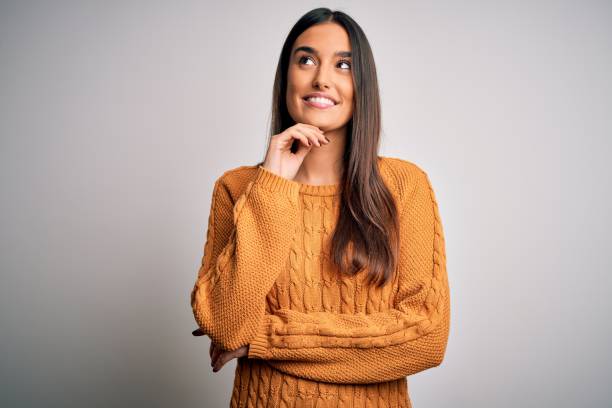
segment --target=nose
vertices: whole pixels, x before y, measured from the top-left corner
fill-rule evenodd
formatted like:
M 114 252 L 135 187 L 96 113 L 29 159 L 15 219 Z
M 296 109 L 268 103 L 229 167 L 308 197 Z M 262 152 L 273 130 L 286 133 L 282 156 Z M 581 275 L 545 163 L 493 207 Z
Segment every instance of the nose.
M 314 87 L 323 88 L 329 88 L 330 84 L 328 70 L 324 64 L 323 64 L 319 66 L 319 67 L 313 81 L 313 85 Z

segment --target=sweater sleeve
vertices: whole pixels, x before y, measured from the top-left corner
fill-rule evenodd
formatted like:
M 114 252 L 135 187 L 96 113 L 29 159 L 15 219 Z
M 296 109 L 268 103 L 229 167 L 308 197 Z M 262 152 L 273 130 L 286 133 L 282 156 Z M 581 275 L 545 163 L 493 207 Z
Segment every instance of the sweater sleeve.
M 317 381 L 339 383 L 371 383 L 398 379 L 440 365 L 445 355 L 450 323 L 450 301 L 446 265 L 444 236 L 436 199 L 427 174 L 421 171 L 413 190 L 401 199 L 400 218 L 400 253 L 399 257 L 397 291 L 392 309 L 374 313 L 342 314 L 330 312 L 304 312 L 282 309 L 272 314 L 266 314 L 256 336 L 250 344 L 248 358 L 260 358 L 279 370 L 292 375 Z
M 291 239 L 297 225 L 299 188 L 299 183 L 282 177 L 259 166 L 255 177 L 233 204 L 227 184 L 222 175 L 214 184 L 203 256 L 195 284 L 191 292 L 191 304 L 196 322 L 212 340 L 226 350 L 234 350 L 249 343 L 255 336 L 265 314 L 266 296 L 282 269 L 288 261 Z

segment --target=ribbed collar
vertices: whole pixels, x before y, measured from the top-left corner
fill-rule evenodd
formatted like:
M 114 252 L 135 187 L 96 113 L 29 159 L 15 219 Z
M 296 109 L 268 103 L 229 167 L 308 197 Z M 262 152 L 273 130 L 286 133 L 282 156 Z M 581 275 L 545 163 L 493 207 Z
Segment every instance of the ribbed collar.
M 299 190 L 300 194 L 308 195 L 323 196 L 329 196 L 339 194 L 340 190 L 340 183 L 332 184 L 315 185 L 297 182 L 299 185 Z

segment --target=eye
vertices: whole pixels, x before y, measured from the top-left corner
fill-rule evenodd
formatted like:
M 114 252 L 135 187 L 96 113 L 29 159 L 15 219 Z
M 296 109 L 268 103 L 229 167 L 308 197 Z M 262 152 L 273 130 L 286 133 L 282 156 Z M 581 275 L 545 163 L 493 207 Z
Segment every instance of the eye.
M 310 57 L 308 56 L 303 56 L 299 58 L 298 63 L 300 63 L 301 64 L 304 59 L 310 59 Z
M 341 64 L 343 63 L 348 65 L 348 69 L 352 68 L 351 67 L 351 65 L 349 61 L 345 60 L 342 60 L 338 63 Z

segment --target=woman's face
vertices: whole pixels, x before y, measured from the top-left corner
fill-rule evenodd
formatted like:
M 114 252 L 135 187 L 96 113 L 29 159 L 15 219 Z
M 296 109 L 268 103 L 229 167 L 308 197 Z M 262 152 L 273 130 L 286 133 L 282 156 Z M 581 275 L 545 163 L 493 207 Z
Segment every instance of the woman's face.
M 344 127 L 351 118 L 353 113 L 353 97 L 354 91 L 352 75 L 352 65 L 350 41 L 348 35 L 342 26 L 336 23 L 328 22 L 312 26 L 298 36 L 291 51 L 289 62 L 287 92 L 286 96 L 288 112 L 295 122 L 314 125 L 327 132 Z M 329 106 L 330 100 L 311 99 L 307 100 L 309 94 L 317 92 L 325 94 L 334 102 Z

